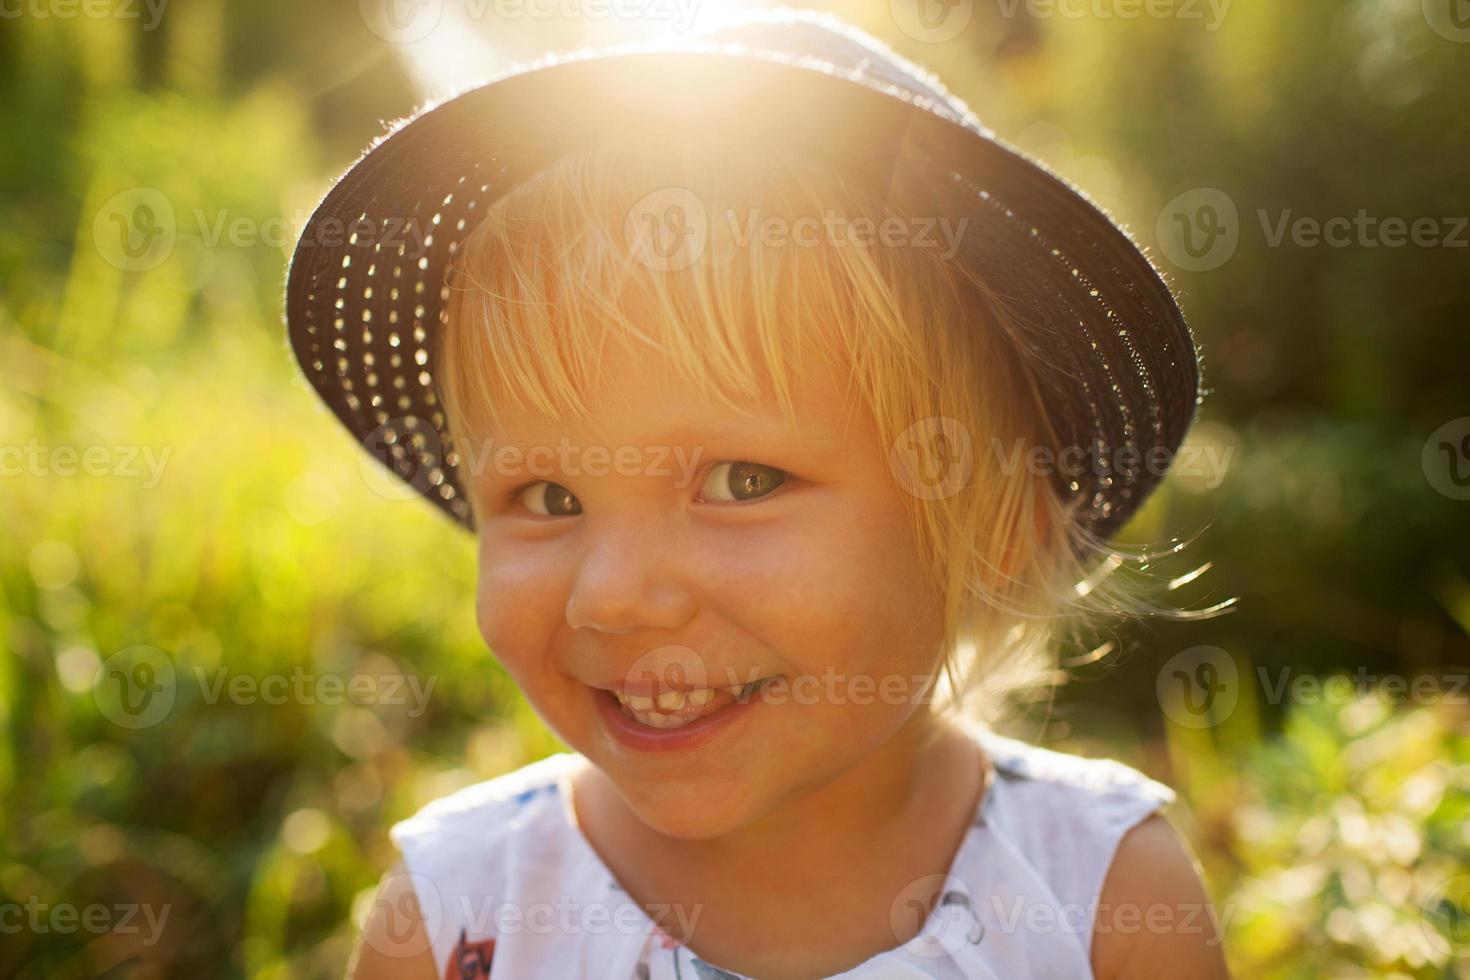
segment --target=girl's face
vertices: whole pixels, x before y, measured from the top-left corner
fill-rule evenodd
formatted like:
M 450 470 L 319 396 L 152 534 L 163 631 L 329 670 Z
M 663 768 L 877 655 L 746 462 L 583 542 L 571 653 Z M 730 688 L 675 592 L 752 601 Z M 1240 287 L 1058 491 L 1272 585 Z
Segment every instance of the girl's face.
M 636 354 L 612 343 L 602 365 L 609 383 L 585 397 L 597 426 L 559 427 L 537 412 L 516 408 L 464 458 L 477 499 L 480 552 L 477 615 L 483 636 L 548 727 L 605 773 L 644 823 L 668 836 L 704 840 L 736 830 L 847 771 L 912 720 L 922 725 L 941 634 L 939 596 L 923 572 L 902 495 L 869 414 L 851 409 L 829 368 L 793 381 L 799 431 L 789 431 L 775 397 L 740 416 L 702 400 L 653 354 Z M 671 686 L 714 688 L 772 678 L 741 706 L 716 693 L 686 743 L 651 749 L 636 737 L 669 732 L 624 717 L 609 688 L 658 693 L 659 679 Z

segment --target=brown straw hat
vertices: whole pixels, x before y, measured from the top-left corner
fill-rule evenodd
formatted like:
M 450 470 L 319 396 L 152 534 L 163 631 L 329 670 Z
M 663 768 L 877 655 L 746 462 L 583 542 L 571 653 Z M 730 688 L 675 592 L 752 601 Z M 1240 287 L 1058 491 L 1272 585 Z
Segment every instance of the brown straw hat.
M 546 59 L 423 110 L 376 141 L 332 187 L 303 230 L 290 269 L 286 312 L 291 348 L 314 389 L 369 453 L 465 528 L 474 526 L 435 377 L 435 337 L 445 315 L 448 269 L 458 245 L 498 196 L 560 156 L 612 135 L 641 130 L 664 140 L 693 125 L 725 127 L 730 134 L 781 138 L 857 167 L 880 168 L 902 147 L 929 160 L 974 202 L 960 254 L 1017 316 L 1061 445 L 1052 448 L 1051 470 L 1065 496 L 1084 498 L 1079 520 L 1100 540 L 1110 537 L 1160 481 L 1193 420 L 1200 394 L 1198 352 L 1181 312 L 1162 277 L 1121 228 L 1072 185 L 996 138 L 938 79 L 831 16 L 780 11 L 749 18 L 675 42 L 622 46 Z

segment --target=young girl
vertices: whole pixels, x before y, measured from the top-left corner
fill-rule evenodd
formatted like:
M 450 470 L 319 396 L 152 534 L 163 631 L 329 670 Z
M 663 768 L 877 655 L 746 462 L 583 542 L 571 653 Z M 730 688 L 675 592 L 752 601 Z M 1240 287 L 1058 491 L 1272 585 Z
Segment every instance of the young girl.
M 1226 976 L 1216 923 L 1191 855 L 1159 811 L 1175 794 L 1122 764 L 1046 751 L 992 731 L 1010 692 L 1048 679 L 1059 641 L 1100 613 L 1144 601 L 1104 575 L 1123 557 L 1106 539 L 1156 484 L 1193 417 L 1198 381 L 1195 349 L 1167 289 L 1123 233 L 1067 185 L 995 141 L 937 81 L 869 38 L 827 17 L 776 13 L 674 46 L 621 49 L 537 65 L 426 112 L 375 146 L 322 203 L 293 264 L 288 314 L 297 357 L 332 410 L 398 474 L 479 537 L 478 621 L 488 646 L 550 729 L 572 749 L 435 801 L 391 831 L 402 858 L 383 880 L 352 963 L 354 978 L 953 978 Z M 339 248 L 312 234 L 334 219 L 352 230 Z

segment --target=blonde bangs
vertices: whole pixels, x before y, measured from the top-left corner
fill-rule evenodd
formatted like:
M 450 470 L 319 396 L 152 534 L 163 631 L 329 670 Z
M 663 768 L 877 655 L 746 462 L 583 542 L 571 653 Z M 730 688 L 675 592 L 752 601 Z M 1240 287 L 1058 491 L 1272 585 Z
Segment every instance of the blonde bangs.
M 706 397 L 738 411 L 740 403 L 775 396 L 793 418 L 790 392 L 805 357 L 862 364 L 872 358 L 873 325 L 828 248 L 766 248 L 758 241 L 744 242 L 722 215 L 737 206 L 767 216 L 780 215 L 783 205 L 765 182 L 773 171 L 789 180 L 804 163 L 794 157 L 732 160 L 729 151 L 714 144 L 654 152 L 632 141 L 603 144 L 585 153 L 564 158 L 498 201 L 456 255 L 446 347 L 451 415 L 467 433 L 497 422 L 497 403 L 528 405 L 552 419 L 589 416 L 582 394 L 597 388 L 609 341 L 654 353 Z M 705 230 L 696 260 L 675 266 L 630 246 L 643 219 L 700 221 Z

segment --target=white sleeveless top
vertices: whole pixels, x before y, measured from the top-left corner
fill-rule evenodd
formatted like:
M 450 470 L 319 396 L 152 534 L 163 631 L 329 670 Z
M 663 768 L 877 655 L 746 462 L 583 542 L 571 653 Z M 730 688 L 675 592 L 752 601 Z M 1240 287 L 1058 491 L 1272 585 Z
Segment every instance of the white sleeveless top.
M 577 753 L 559 753 L 502 776 L 468 787 L 434 801 L 390 830 L 417 892 L 440 978 L 523 980 L 530 978 L 617 980 L 747 980 L 741 975 L 705 962 L 664 932 L 624 891 L 576 824 L 567 788 L 570 775 L 585 762 Z M 994 777 L 950 868 L 945 889 L 916 937 L 838 975 L 843 980 L 1090 978 L 1092 928 L 1102 884 L 1123 834 L 1176 797 L 1171 789 L 1114 760 L 1090 759 L 1044 749 L 976 727 L 969 728 L 994 765 Z

